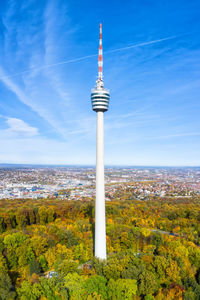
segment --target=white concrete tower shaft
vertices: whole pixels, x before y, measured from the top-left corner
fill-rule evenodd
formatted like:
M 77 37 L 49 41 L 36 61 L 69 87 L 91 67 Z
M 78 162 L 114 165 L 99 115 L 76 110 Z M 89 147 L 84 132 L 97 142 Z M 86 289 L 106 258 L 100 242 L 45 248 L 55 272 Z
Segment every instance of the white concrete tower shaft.
M 106 229 L 105 206 L 105 197 L 104 174 L 104 114 L 102 111 L 98 111 L 97 114 L 97 126 L 96 149 L 96 191 L 95 214 L 95 256 L 102 259 L 106 259 Z
M 91 95 L 92 107 L 95 112 L 97 112 L 97 126 L 96 149 L 96 190 L 95 213 L 95 256 L 101 259 L 106 259 L 106 228 L 105 205 L 105 196 L 104 173 L 104 112 L 108 110 L 110 94 L 108 90 L 104 88 L 103 81 L 103 61 L 102 38 L 102 24 L 100 24 L 99 50 L 98 65 L 98 78 L 96 86 L 92 91 Z

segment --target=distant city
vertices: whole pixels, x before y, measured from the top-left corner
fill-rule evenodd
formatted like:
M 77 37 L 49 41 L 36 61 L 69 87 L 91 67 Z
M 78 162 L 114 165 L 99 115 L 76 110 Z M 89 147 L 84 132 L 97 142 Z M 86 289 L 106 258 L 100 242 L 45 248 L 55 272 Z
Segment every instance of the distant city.
M 30 199 L 53 198 L 73 200 L 85 200 L 89 201 L 95 197 L 95 167 L 65 166 L 42 166 L 20 165 L 0 165 L 0 199 Z M 105 170 L 105 181 L 106 201 L 114 200 L 120 190 L 131 189 L 131 194 L 133 199 L 143 200 L 147 200 L 151 197 L 191 197 L 200 194 L 200 168 L 187 167 L 183 168 L 157 167 L 107 167 Z

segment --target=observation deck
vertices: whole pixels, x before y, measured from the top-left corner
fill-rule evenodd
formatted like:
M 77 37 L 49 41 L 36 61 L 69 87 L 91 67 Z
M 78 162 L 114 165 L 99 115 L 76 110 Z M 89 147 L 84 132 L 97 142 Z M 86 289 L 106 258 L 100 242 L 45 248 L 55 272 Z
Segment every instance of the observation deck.
M 97 112 L 102 111 L 100 112 L 104 112 L 108 110 L 109 104 L 110 95 L 109 90 L 108 90 L 103 87 L 103 83 L 99 84 L 98 80 L 97 82 L 97 86 L 93 89 L 92 90 L 91 95 L 92 109 Z

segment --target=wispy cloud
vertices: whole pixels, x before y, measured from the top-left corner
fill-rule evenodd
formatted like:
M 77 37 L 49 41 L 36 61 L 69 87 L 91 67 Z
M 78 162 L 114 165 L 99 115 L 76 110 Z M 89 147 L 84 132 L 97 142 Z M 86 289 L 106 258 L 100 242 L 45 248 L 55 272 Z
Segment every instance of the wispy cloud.
M 25 136 L 29 137 L 36 136 L 39 134 L 38 128 L 34 127 L 31 126 L 22 120 L 21 119 L 13 118 L 8 118 L 6 121 L 6 122 L 9 127 L 8 129 L 4 130 L 5 133 L 9 135 L 14 135 Z
M 149 137 L 149 139 L 170 139 L 182 137 L 189 137 L 196 136 L 200 136 L 200 133 L 198 132 L 190 132 L 188 133 L 182 133 L 172 134 L 159 136 Z
M 23 23 L 18 24 L 14 17 L 17 13 L 18 6 L 13 2 L 5 13 L 3 20 L 5 26 L 4 43 L 4 51 L 5 55 L 4 60 L 8 63 L 4 63 L 4 67 L 0 64 L 0 80 L 7 88 L 10 91 L 16 96 L 19 101 L 27 106 L 27 108 L 34 112 L 51 127 L 53 132 L 58 134 L 61 138 L 67 138 L 67 133 L 61 121 L 59 116 L 55 111 L 62 99 L 62 105 L 63 105 L 69 102 L 69 95 L 65 87 L 59 79 L 59 73 L 55 74 L 50 78 L 49 74 L 38 74 L 38 70 L 35 67 L 36 64 L 41 65 L 42 60 L 44 63 L 44 58 L 48 51 L 47 47 L 44 47 L 44 37 L 42 33 L 43 28 L 39 28 L 44 24 L 40 24 L 35 23 L 34 19 L 25 19 L 21 22 L 28 22 L 28 24 Z M 17 69 L 18 64 L 21 68 L 21 66 L 27 65 L 27 72 L 19 72 L 15 73 L 19 77 L 12 76 L 8 76 L 9 69 Z M 32 13 L 37 18 L 40 13 L 37 10 Z M 30 8 L 31 1 L 27 7 L 21 7 L 21 10 Z M 36 25 L 37 24 L 38 31 L 34 30 Z M 29 31 L 26 30 L 27 24 L 29 28 Z M 55 110 L 51 109 L 54 104 Z M 13 47 L 13 41 L 15 41 L 14 48 Z M 56 43 L 55 40 L 51 43 Z
M 10 79 L 5 76 L 2 76 L 2 81 L 10 91 L 14 93 L 17 97 L 19 101 L 26 105 L 31 109 L 36 112 L 39 116 L 49 123 L 49 124 L 55 128 L 57 128 L 56 127 L 55 123 L 51 120 L 50 119 L 46 112 L 40 108 L 37 107 L 36 103 L 34 103 L 34 101 L 28 97 L 27 96 L 21 88 L 20 90 L 20 87 Z M 5 75 L 4 71 L 0 66 L 0 73 L 1 75 Z
M 61 65 L 63 65 L 81 61 L 98 56 L 98 54 L 93 54 L 89 55 L 77 58 L 66 60 L 61 61 L 56 63 L 48 63 L 42 66 L 38 67 L 36 67 L 34 66 L 28 69 L 18 73 L 12 74 L 5 76 L 4 77 L 8 78 L 26 74 L 26 73 L 30 73 L 30 71 L 40 71 L 54 67 Z M 109 50 L 105 51 L 104 50 L 104 55 L 107 54 L 131 49 L 141 47 L 150 45 L 160 43 L 164 41 L 175 39 L 179 37 L 181 37 L 181 35 L 176 35 L 178 36 L 173 36 L 159 39 L 146 42 L 138 43 L 127 46 Z M 46 52 L 48 50 L 47 46 L 46 48 Z M 4 78 L 2 77 L 0 77 L 0 80 Z M 46 44 L 48 44 L 47 42 L 46 40 Z M 47 40 L 47 35 L 46 38 Z

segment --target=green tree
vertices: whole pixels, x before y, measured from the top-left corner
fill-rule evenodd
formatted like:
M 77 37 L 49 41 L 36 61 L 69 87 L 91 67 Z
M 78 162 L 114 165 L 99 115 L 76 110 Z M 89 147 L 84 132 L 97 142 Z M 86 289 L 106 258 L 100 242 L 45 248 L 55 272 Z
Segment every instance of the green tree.
M 89 295 L 91 295 L 96 292 L 98 296 L 99 295 L 102 295 L 103 297 L 103 299 L 108 299 L 106 283 L 107 283 L 106 277 L 105 279 L 104 277 L 97 275 L 89 277 L 85 282 L 84 281 L 83 287 Z
M 30 261 L 29 266 L 29 270 L 30 276 L 34 273 L 39 275 L 41 273 L 41 269 L 39 264 L 35 258 L 35 257 Z
M 111 278 L 116 280 L 116 279 L 120 278 L 121 274 L 121 273 L 123 269 L 122 265 L 120 264 L 118 259 L 117 258 L 114 258 L 110 259 L 106 265 L 105 265 L 103 270 L 104 274 L 104 275 L 108 280 L 111 279 Z
M 40 223 L 41 225 L 45 225 L 47 222 L 48 216 L 46 207 L 42 206 L 40 208 L 39 206 L 38 212 Z
M 64 261 L 59 261 L 55 263 L 55 270 L 65 276 L 69 273 L 75 273 L 73 272 L 77 271 L 78 263 L 72 260 L 62 260 Z
M 142 272 L 138 277 L 138 285 L 139 295 L 143 295 L 152 294 L 158 290 L 159 286 L 159 284 L 155 274 L 149 271 L 145 271 L 147 272 Z
M 184 293 L 184 300 L 196 300 L 197 298 L 194 292 L 190 289 Z
M 10 278 L 8 274 L 4 272 L 0 271 L 0 300 L 8 300 L 15 299 L 15 292 L 12 291 L 12 283 Z
M 6 262 L 6 260 L 2 254 L 0 252 L 0 270 L 3 272 L 7 273 L 8 269 Z
M 40 278 L 41 294 L 49 300 L 60 300 L 64 299 L 66 300 L 68 299 L 68 295 L 67 291 L 65 287 L 64 280 L 61 278 L 54 276 L 53 277 L 49 279 L 45 278 Z
M 4 232 L 6 228 L 6 223 L 5 225 L 4 219 L 1 215 L 0 218 L 0 233 L 3 233 Z
M 16 222 L 19 228 L 21 228 L 27 225 L 28 224 L 28 220 L 26 212 L 22 209 L 18 209 L 16 213 Z
M 33 284 L 31 282 L 27 281 L 23 281 L 20 286 L 17 290 L 19 297 L 20 300 L 37 300 L 41 298 L 39 297 L 44 297 L 48 300 L 60 300 L 64 299 L 67 300 L 68 296 L 67 291 L 64 285 L 64 281 L 62 279 L 54 277 L 50 278 L 51 279 L 47 278 L 41 277 L 38 282 L 37 282 Z
M 45 270 L 46 272 L 47 266 L 47 262 L 44 256 L 45 255 L 40 255 L 39 258 L 39 262 L 44 272 Z
M 154 267 L 157 275 L 158 275 L 158 279 L 159 278 L 161 283 L 166 283 L 167 281 L 167 279 L 166 270 L 169 265 L 169 263 L 168 259 L 163 256 L 155 256 L 153 264 Z
M 70 273 L 64 278 L 65 280 L 65 287 L 67 288 L 69 297 L 73 299 L 75 299 L 82 300 L 84 295 L 85 289 L 84 291 L 83 285 L 85 278 L 76 273 Z
M 34 253 L 32 248 L 30 244 L 30 240 L 28 239 L 26 239 L 16 250 L 16 254 L 18 259 L 18 263 L 19 267 L 27 265 L 34 257 Z
M 144 300 L 154 300 L 155 298 L 151 295 L 146 295 L 144 298 Z
M 50 208 L 47 209 L 47 222 L 49 223 L 54 221 L 54 209 L 50 207 Z
M 20 300 L 38 300 L 42 294 L 42 291 L 40 283 L 34 283 L 32 286 L 31 282 L 27 281 L 24 281 L 20 284 L 22 285 L 18 288 L 17 289 L 17 293 L 19 297 Z
M 7 259 L 11 268 L 17 268 L 18 262 L 18 258 L 19 252 L 18 254 L 17 248 L 21 246 L 27 238 L 27 236 L 19 232 L 15 233 L 14 233 L 6 235 L 4 239 L 4 244 L 7 251 Z
M 104 270 L 103 272 L 105 265 L 106 267 L 106 260 L 102 260 L 95 257 L 92 259 L 92 266 L 95 270 L 97 274 L 98 275 L 103 276 L 104 274 Z
M 115 300 L 119 300 L 123 299 L 128 300 L 132 300 L 134 295 L 136 295 L 137 289 L 137 281 L 133 279 L 119 279 L 115 281 L 112 279 L 110 279 L 108 283 L 108 288 L 107 286 L 108 291 L 109 299 Z

